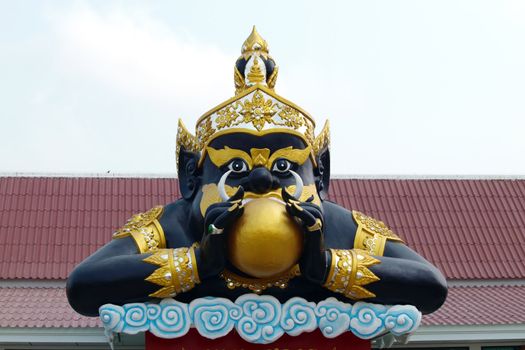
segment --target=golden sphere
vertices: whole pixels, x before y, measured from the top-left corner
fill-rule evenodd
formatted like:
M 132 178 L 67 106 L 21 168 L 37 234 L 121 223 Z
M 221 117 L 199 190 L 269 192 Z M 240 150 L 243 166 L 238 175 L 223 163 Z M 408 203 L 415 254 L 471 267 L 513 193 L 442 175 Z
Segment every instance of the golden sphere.
M 288 214 L 284 204 L 268 198 L 258 198 L 246 203 L 243 215 L 234 224 L 228 234 L 228 252 L 230 262 L 239 270 L 253 277 L 262 278 L 270 277 L 285 272 L 295 265 L 299 259 L 303 248 L 303 236 L 299 226 Z

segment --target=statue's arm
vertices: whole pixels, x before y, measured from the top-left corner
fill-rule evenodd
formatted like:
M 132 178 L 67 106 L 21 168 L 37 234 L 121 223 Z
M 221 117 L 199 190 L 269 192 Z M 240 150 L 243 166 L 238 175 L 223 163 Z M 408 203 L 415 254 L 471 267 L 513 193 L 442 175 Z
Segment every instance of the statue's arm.
M 154 283 L 145 283 L 145 279 L 157 269 L 154 265 L 143 262 L 151 253 L 139 254 L 135 243 L 131 237 L 127 237 L 111 241 L 77 266 L 68 277 L 66 289 L 70 305 L 79 313 L 89 316 L 96 316 L 100 306 L 107 303 L 122 304 L 146 299 L 159 288 Z
M 324 286 L 329 289 L 343 294 L 352 300 L 362 300 L 384 304 L 410 304 L 415 306 L 424 313 L 429 313 L 438 309 L 446 299 L 447 291 L 446 281 L 440 271 L 421 256 L 405 245 L 403 241 L 381 222 L 354 211 L 353 215 L 356 225 L 353 249 L 330 249 L 327 257 L 329 264 L 328 272 L 324 281 Z
M 138 214 L 132 217 L 125 226 L 120 229 L 113 235 L 114 239 L 78 265 L 69 276 L 66 289 L 69 302 L 76 311 L 82 314 L 92 316 L 97 316 L 99 307 L 107 303 L 122 304 L 133 302 L 142 302 L 156 298 L 174 297 L 190 290 L 203 279 L 216 275 L 223 270 L 225 263 L 225 236 L 221 232 L 243 212 L 241 201 L 244 191 L 240 190 L 227 202 L 214 204 L 208 208 L 204 222 L 206 229 L 198 243 L 183 231 L 189 231 L 178 224 L 177 217 L 182 215 L 186 220 L 188 215 L 184 213 L 185 203 L 180 201 L 168 206 L 166 211 L 161 207 L 156 207 L 145 213 Z
M 164 231 L 159 221 L 163 211 L 162 207 L 156 207 L 149 211 L 133 216 L 126 225 L 114 234 L 114 239 L 85 260 L 74 269 L 68 278 L 66 290 L 69 301 L 73 308 L 81 314 L 93 316 L 97 315 L 99 306 L 108 303 L 121 304 L 158 298 L 173 296 L 191 289 L 199 280 L 196 252 L 195 246 L 182 247 L 167 249 Z
M 441 272 L 434 266 L 411 249 L 402 243 L 388 241 L 386 244 L 384 256 L 375 256 L 381 263 L 371 266 L 370 270 L 380 279 L 375 283 L 371 283 L 368 287 L 369 291 L 377 296 L 370 301 L 388 304 L 410 304 L 415 306 L 423 313 L 431 313 L 438 309 L 445 301 L 447 294 L 447 284 L 445 279 Z
M 311 203 L 300 203 L 284 195 L 289 213 L 302 221 L 305 235 L 304 253 L 300 261 L 301 274 L 312 282 L 317 283 L 334 292 L 339 293 L 354 301 L 360 300 L 385 304 L 412 304 L 424 313 L 431 313 L 441 306 L 447 296 L 447 288 L 445 279 L 438 269 L 404 244 L 404 242 L 381 222 L 356 212 L 351 212 L 333 203 L 324 202 L 323 209 Z

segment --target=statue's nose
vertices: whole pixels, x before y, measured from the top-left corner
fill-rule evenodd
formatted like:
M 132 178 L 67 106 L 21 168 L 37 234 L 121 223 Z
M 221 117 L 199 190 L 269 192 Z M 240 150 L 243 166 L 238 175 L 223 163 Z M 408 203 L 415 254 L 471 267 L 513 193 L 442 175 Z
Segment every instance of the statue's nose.
M 264 167 L 256 167 L 250 172 L 249 179 L 250 187 L 253 192 L 258 193 L 264 193 L 269 192 L 272 188 L 273 181 L 272 174 Z

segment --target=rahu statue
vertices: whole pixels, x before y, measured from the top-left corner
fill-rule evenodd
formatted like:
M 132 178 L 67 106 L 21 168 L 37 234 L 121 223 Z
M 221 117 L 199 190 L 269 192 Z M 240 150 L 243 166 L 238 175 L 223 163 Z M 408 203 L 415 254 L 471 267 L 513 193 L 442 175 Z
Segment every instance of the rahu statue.
M 179 120 L 176 153 L 181 199 L 135 215 L 113 234 L 112 240 L 76 267 L 67 280 L 67 293 L 71 306 L 82 315 L 96 316 L 101 305 L 159 301 L 167 297 L 183 303 L 210 296 L 234 300 L 247 293 L 273 296 L 283 304 L 295 296 L 314 303 L 332 297 L 349 304 L 359 301 L 387 305 L 412 305 L 425 314 L 442 306 L 447 294 L 446 282 L 439 270 L 410 248 L 383 222 L 356 211 L 349 211 L 327 199 L 330 176 L 329 126 L 328 121 L 318 135 L 314 135 L 315 121 L 307 112 L 274 92 L 279 69 L 270 54 L 267 43 L 254 29 L 244 43 L 234 69 L 235 96 L 208 111 L 197 122 L 194 137 Z

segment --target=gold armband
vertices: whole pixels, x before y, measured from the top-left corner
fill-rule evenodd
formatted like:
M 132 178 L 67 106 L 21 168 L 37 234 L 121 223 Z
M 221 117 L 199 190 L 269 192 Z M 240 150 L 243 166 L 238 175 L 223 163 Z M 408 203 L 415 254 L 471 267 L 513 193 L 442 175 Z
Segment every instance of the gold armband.
M 364 250 L 373 255 L 379 256 L 383 255 L 386 243 L 389 240 L 404 243 L 402 239 L 400 238 L 381 221 L 375 219 L 365 215 L 357 211 L 352 211 L 353 217 L 357 224 L 357 228 L 354 241 L 354 248 Z
M 113 239 L 117 239 L 125 237 L 131 236 L 134 240 L 140 253 L 153 252 L 159 249 L 166 248 L 166 242 L 163 229 L 158 220 L 163 211 L 163 206 L 157 206 L 144 213 L 140 213 L 131 217 L 123 227 L 116 231 L 113 235 Z
M 330 270 L 324 287 L 332 291 L 343 294 L 347 297 L 353 300 L 358 300 L 368 298 L 375 297 L 375 294 L 362 287 L 368 284 L 380 280 L 368 267 L 381 262 L 371 256 L 365 251 L 357 249 L 349 250 L 330 249 L 332 257 Z
M 195 256 L 195 244 L 189 248 L 163 249 L 158 250 L 152 255 L 147 257 L 143 261 L 160 267 L 144 280 L 161 286 L 160 290 L 150 294 L 151 297 L 163 298 L 173 297 L 179 293 L 191 290 L 196 284 L 200 283 Z

